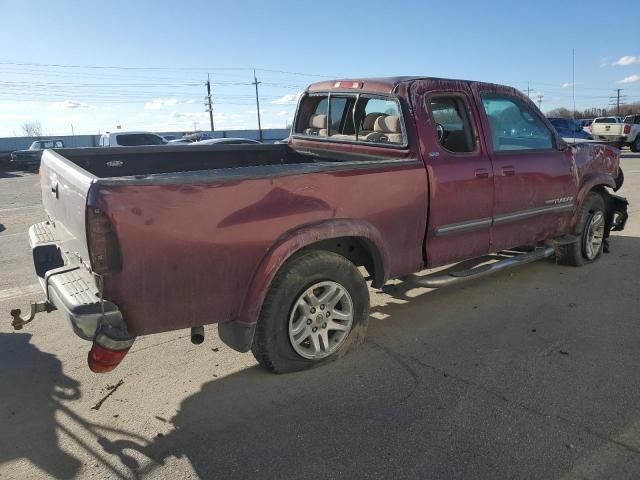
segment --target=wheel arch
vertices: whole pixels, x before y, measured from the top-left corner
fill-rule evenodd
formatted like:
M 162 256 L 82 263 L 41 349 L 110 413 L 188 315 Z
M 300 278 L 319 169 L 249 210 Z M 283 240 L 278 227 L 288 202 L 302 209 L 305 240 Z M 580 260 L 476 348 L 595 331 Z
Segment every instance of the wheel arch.
M 364 265 L 372 276 L 374 286 L 381 286 L 386 282 L 389 269 L 389 252 L 381 234 L 374 226 L 364 220 L 336 219 L 303 226 L 284 234 L 276 240 L 263 257 L 253 275 L 238 316 L 235 321 L 245 324 L 254 324 L 258 317 L 266 294 L 275 276 L 290 258 L 298 253 L 312 249 L 326 250 L 339 254 L 356 264 Z
M 593 192 L 602 195 L 606 204 L 609 193 L 606 187 L 613 189 L 616 189 L 616 180 L 609 174 L 600 173 L 598 174 L 587 176 L 584 180 L 576 196 L 574 213 L 571 224 L 573 229 L 575 228 L 579 211 L 588 193 Z

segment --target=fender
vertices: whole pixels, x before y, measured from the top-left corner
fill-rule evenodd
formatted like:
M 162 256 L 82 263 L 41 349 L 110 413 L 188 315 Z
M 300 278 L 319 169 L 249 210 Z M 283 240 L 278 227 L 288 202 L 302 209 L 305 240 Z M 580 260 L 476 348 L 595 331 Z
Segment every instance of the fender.
M 224 322 L 218 324 L 220 338 L 229 346 L 238 351 L 245 352 L 250 349 L 257 320 L 263 303 L 269 288 L 276 274 L 289 258 L 303 248 L 323 240 L 344 237 L 356 237 L 365 242 L 369 248 L 373 258 L 375 269 L 374 285 L 382 286 L 388 278 L 390 255 L 382 236 L 376 228 L 366 221 L 350 219 L 333 219 L 302 226 L 294 230 L 287 232 L 277 239 L 262 259 L 253 275 L 239 314 L 235 320 Z
M 600 185 L 612 188 L 615 188 L 615 180 L 612 175 L 605 173 L 598 173 L 596 174 L 589 174 L 584 177 L 581 185 L 578 191 L 575 202 L 576 207 L 572 218 L 571 225 L 572 229 L 574 228 L 576 223 L 579 209 L 588 193 L 595 187 Z

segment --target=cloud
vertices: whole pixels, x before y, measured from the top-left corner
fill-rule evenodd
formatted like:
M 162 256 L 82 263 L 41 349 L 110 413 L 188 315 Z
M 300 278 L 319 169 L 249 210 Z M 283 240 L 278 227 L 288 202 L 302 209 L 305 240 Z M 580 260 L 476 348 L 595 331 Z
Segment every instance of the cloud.
M 149 110 L 156 110 L 164 108 L 168 106 L 173 106 L 178 104 L 180 102 L 174 98 L 169 98 L 165 99 L 159 98 L 160 99 L 155 99 L 151 102 L 149 102 L 144 105 L 144 109 Z
M 66 100 L 61 102 L 56 102 L 54 105 L 55 108 L 64 109 L 72 109 L 85 108 L 89 108 L 88 104 L 84 102 L 79 102 L 70 100 Z
M 568 83 L 562 83 L 562 88 L 570 88 L 575 86 L 575 83 L 566 82 Z
M 197 100 L 195 99 L 190 99 L 185 102 L 187 104 L 193 104 L 197 103 Z
M 640 64 L 640 56 L 623 56 L 613 63 L 613 65 L 624 66 L 626 66 L 636 64 Z
M 302 92 L 297 92 L 299 93 L 287 94 L 279 98 L 272 101 L 271 103 L 280 105 L 291 104 L 295 103 L 299 99 L 302 94 Z
M 278 111 L 277 116 L 283 117 L 281 116 L 286 116 L 290 115 L 291 112 L 287 110 L 282 110 L 284 111 Z
M 631 75 L 617 82 L 618 83 L 624 84 L 627 83 L 632 83 L 640 81 L 640 75 Z
M 184 113 L 178 112 L 173 112 L 170 116 L 170 118 L 175 119 L 179 119 L 183 118 L 188 119 L 199 119 L 208 118 L 208 114 L 204 112 L 188 112 Z M 214 119 L 216 115 L 214 113 Z

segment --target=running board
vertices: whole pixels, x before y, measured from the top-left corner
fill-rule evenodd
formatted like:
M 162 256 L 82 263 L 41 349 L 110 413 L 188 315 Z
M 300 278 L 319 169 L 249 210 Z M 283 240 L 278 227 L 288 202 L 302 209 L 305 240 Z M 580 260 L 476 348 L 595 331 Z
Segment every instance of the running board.
M 465 270 L 457 271 L 450 271 L 446 273 L 439 272 L 422 277 L 414 276 L 406 277 L 402 279 L 405 283 L 427 288 L 438 288 L 461 283 L 468 280 L 482 277 L 514 267 L 550 257 L 555 254 L 555 249 L 551 247 L 543 247 L 527 253 L 518 253 L 511 257 L 506 258 L 490 264 L 487 264 Z

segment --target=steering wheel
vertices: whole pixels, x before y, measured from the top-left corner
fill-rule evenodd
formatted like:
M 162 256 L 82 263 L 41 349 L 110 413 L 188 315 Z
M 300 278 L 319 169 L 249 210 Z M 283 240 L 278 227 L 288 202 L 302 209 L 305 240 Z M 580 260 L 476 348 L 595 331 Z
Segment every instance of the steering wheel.
M 438 138 L 439 143 L 442 143 L 444 139 L 445 131 L 442 125 L 438 123 L 436 123 L 436 127 Z

